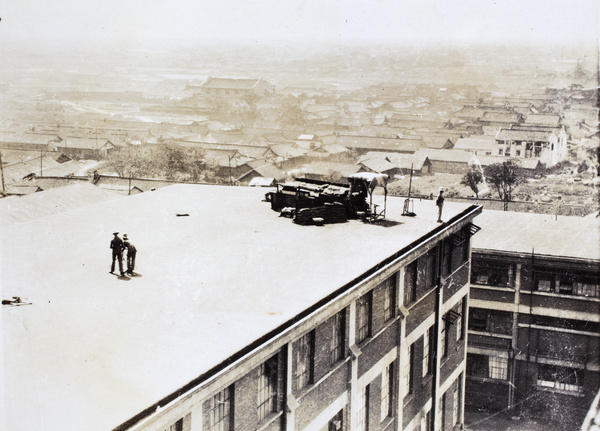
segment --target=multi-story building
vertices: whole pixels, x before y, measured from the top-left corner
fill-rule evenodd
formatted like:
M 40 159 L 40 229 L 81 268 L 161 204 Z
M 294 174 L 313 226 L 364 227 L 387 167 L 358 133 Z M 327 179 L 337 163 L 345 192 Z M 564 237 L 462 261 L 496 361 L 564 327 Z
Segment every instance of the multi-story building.
M 249 95 L 268 96 L 274 94 L 275 87 L 262 79 L 223 78 L 218 78 L 210 77 L 199 86 L 193 83 L 188 85 L 188 89 L 192 91 L 198 91 L 203 95 L 209 95 L 229 97 L 236 96 L 240 97 Z
M 568 151 L 567 144 L 568 134 L 563 127 L 549 127 L 533 125 L 514 125 L 507 128 L 501 128 L 495 136 L 496 149 L 492 154 L 523 159 L 536 158 L 548 168 L 553 166 L 562 161 L 567 160 L 568 156 Z
M 477 219 L 482 231 L 474 238 L 472 260 L 468 331 L 467 393 L 466 404 L 481 408 L 524 412 L 562 421 L 575 418 L 581 422 L 600 385 L 600 220 L 592 217 L 560 217 L 537 214 L 486 211 Z
M 321 226 L 301 226 L 271 210 L 264 200 L 264 188 L 176 185 L 155 191 L 115 199 L 7 227 L 1 234 L 3 296 L 22 300 L 7 300 L 3 310 L 4 343 L 5 421 L 12 431 L 69 429 L 102 430 L 266 430 L 448 430 L 463 423 L 466 358 L 466 320 L 471 236 L 478 228 L 472 223 L 482 207 L 448 203 L 444 208 L 444 223 L 437 223 L 437 209 L 432 201 L 414 202 L 415 217 L 402 217 L 404 199 L 387 197 L 387 219 L 369 224 L 358 220 Z M 110 257 L 109 242 L 115 230 L 127 234 L 138 250 L 135 273 L 133 277 L 109 275 Z

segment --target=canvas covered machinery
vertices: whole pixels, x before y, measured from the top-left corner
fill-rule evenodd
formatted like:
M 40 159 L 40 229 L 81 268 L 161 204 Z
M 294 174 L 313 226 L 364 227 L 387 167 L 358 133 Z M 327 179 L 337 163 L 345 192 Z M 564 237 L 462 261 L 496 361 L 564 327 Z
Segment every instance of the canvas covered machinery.
M 271 202 L 271 208 L 282 216 L 293 218 L 297 224 L 321 224 L 345 222 L 349 219 L 361 219 L 367 222 L 371 222 L 385 217 L 387 194 L 388 175 L 362 172 L 348 176 L 348 184 L 344 184 L 308 179 L 297 179 L 293 181 L 277 185 L 276 191 L 267 194 L 266 199 Z M 378 185 L 384 188 L 384 201 L 383 208 L 373 202 L 373 193 Z

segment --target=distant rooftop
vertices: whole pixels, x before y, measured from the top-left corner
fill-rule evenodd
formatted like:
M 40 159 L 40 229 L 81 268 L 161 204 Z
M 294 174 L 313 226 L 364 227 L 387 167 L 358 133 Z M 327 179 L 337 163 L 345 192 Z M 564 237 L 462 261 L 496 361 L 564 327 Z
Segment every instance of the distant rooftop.
M 473 249 L 505 251 L 518 253 L 588 259 L 600 262 L 600 218 L 557 216 L 540 214 L 486 210 L 477 218 L 477 225 L 483 229 L 473 237 Z
M 265 191 L 259 188 L 191 185 L 177 185 L 69 210 L 0 230 L 2 292 L 5 297 L 19 296 L 32 305 L 3 309 L 4 373 L 7 429 L 14 431 L 73 429 L 91 431 L 112 429 L 291 319 L 299 313 L 437 227 L 437 209 L 433 200 L 415 201 L 416 217 L 402 217 L 404 198 L 387 197 L 389 228 L 357 221 L 323 226 L 300 226 L 274 212 L 263 200 Z M 138 250 L 136 271 L 141 276 L 123 280 L 109 273 L 111 256 L 109 246 L 113 231 L 127 234 Z M 447 220 L 469 208 L 466 204 L 446 203 L 443 218 Z

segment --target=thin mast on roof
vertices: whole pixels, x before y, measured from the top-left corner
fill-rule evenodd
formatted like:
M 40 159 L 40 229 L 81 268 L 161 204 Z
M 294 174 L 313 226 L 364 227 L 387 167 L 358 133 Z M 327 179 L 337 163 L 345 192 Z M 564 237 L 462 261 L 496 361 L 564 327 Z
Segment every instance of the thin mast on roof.
M 408 197 L 405 201 L 402 216 L 408 216 L 412 217 L 416 216 L 416 213 L 414 213 L 414 204 L 411 198 L 411 191 L 413 172 L 413 165 L 411 162 L 411 167 L 409 184 Z

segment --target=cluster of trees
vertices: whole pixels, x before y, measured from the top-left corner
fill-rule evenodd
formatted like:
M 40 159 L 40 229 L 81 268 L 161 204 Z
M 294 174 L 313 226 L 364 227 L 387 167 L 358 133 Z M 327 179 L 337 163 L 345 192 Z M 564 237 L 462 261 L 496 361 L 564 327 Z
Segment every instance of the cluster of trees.
M 111 152 L 107 158 L 105 165 L 106 168 L 115 172 L 122 177 L 151 178 L 161 178 L 184 181 L 199 181 L 218 182 L 215 166 L 206 160 L 205 153 L 199 149 L 183 147 L 172 143 L 168 143 L 150 146 L 128 146 L 116 151 Z
M 520 170 L 519 164 L 513 160 L 509 160 L 501 163 L 497 163 L 486 166 L 483 172 L 475 167 L 473 167 L 465 173 L 460 184 L 470 187 L 477 197 L 479 192 L 479 185 L 483 182 L 484 178 L 489 185 L 495 188 L 500 199 L 504 201 L 504 209 L 507 210 L 508 204 L 512 199 L 513 193 L 517 186 L 525 182 L 525 180 Z

